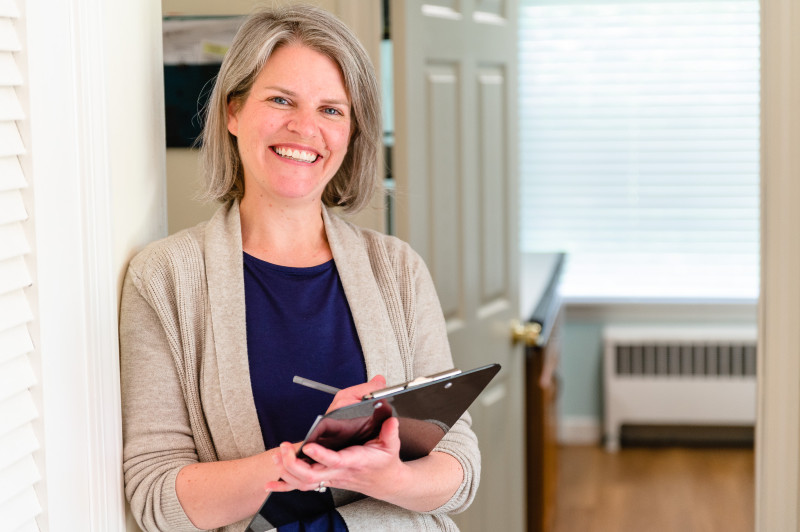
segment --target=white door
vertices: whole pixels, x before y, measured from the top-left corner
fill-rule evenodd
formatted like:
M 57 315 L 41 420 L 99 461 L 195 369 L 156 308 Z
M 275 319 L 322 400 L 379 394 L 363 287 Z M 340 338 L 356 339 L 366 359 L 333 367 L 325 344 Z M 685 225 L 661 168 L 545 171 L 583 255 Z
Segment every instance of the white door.
M 513 347 L 509 339 L 509 322 L 518 316 L 516 65 L 517 59 L 516 0 L 392 0 L 390 19 L 394 53 L 395 141 L 393 168 L 397 188 L 395 217 L 398 236 L 410 242 L 426 261 L 432 273 L 444 311 L 456 366 L 465 369 L 497 361 L 504 368 L 470 410 L 480 442 L 483 464 L 480 491 L 473 507 L 456 519 L 463 532 L 492 530 L 521 531 L 524 526 L 524 355 L 521 347 Z

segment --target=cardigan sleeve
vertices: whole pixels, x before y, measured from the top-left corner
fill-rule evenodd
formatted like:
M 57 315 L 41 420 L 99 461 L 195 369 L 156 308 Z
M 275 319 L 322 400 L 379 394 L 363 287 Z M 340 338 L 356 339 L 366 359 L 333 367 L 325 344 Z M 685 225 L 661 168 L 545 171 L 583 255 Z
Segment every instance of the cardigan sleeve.
M 458 528 L 452 520 L 446 515 L 434 515 L 419 513 L 404 509 L 376 499 L 368 498 L 336 508 L 345 521 L 349 532 L 373 532 L 377 530 L 384 532 L 406 532 L 410 531 L 441 532 L 458 532 Z
M 199 461 L 176 365 L 171 354 L 168 335 L 157 313 L 142 293 L 142 281 L 130 267 L 123 285 L 120 314 L 120 350 L 123 434 L 123 469 L 126 495 L 137 523 L 146 532 L 169 531 L 197 531 L 182 509 L 175 490 L 176 477 L 182 467 Z

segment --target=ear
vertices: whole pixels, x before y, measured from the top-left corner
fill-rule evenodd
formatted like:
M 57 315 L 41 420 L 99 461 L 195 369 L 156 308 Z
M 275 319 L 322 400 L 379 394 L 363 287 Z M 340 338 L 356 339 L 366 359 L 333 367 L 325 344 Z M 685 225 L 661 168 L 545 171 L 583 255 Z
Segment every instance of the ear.
M 230 100 L 227 105 L 227 129 L 232 135 L 237 136 L 238 134 L 238 116 L 239 106 L 236 100 Z

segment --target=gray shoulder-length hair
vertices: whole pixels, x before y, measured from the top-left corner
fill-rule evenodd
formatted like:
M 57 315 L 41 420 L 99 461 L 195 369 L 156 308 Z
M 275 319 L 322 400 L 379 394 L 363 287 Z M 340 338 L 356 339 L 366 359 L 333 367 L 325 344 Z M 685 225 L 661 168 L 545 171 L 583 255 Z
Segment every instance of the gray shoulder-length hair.
M 227 129 L 228 102 L 243 102 L 247 97 L 256 78 L 272 53 L 281 46 L 293 43 L 300 43 L 332 59 L 340 67 L 352 107 L 352 133 L 347 153 L 340 167 L 323 192 L 322 200 L 325 205 L 343 207 L 346 212 L 356 212 L 365 206 L 382 183 L 378 170 L 378 155 L 381 144 L 381 118 L 379 89 L 373 66 L 365 50 L 354 34 L 344 23 L 328 12 L 312 6 L 296 5 L 273 9 L 261 9 L 251 14 L 239 29 L 229 50 L 224 59 L 206 107 L 205 120 L 201 137 L 201 161 L 205 177 L 205 188 L 201 195 L 204 199 L 224 202 L 244 195 L 243 170 L 235 137 Z

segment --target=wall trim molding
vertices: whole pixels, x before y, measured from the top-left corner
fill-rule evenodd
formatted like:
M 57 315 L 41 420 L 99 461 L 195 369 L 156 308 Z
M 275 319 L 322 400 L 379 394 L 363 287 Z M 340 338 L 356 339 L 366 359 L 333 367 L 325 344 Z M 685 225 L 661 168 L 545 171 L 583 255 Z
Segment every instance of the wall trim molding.
M 132 254 L 144 244 L 166 235 L 164 163 L 164 132 L 160 2 L 128 2 L 110 9 L 104 0 L 70 0 L 53 4 L 47 0 L 23 0 L 20 24 L 27 47 L 21 57 L 26 85 L 19 93 L 30 113 L 22 132 L 29 153 L 20 158 L 31 185 L 25 196 L 32 215 L 32 248 L 36 266 L 34 284 L 36 320 L 33 328 L 40 385 L 32 389 L 42 417 L 35 428 L 42 447 L 35 458 L 43 477 L 36 489 L 44 511 L 37 521 L 42 531 L 55 530 L 67 522 L 71 529 L 91 531 L 134 530 L 127 524 L 122 474 L 122 436 L 118 344 L 118 300 L 122 277 Z
M 75 43 L 75 76 L 77 115 L 78 172 L 84 261 L 84 296 L 86 319 L 86 397 L 88 434 L 89 515 L 91 530 L 123 529 L 125 509 L 121 468 L 122 458 L 122 434 L 119 369 L 116 275 L 113 269 L 112 215 L 110 209 L 112 201 L 112 177 L 109 148 L 108 97 L 106 58 L 107 45 L 104 22 L 107 5 L 101 0 L 76 0 L 73 5 L 72 36 Z
M 72 0 L 55 6 L 43 0 L 25 1 L 27 98 L 30 120 L 25 168 L 31 181 L 36 262 L 37 326 L 40 384 L 36 392 L 42 417 L 38 431 L 42 446 L 38 459 L 44 478 L 38 489 L 44 510 L 38 521 L 42 531 L 55 530 L 61 522 L 82 530 L 124 530 L 124 499 L 120 463 L 122 458 L 115 278 L 112 266 L 110 199 L 111 191 L 107 144 L 103 0 Z

